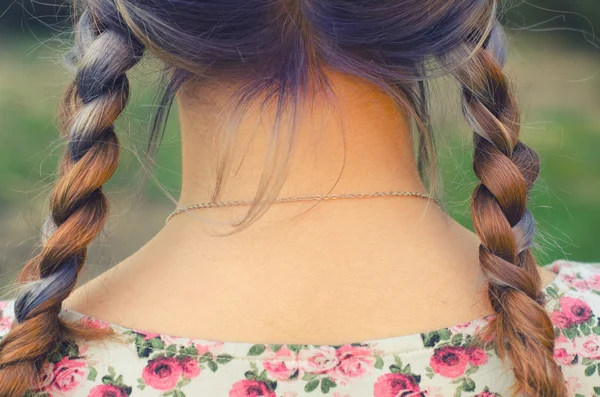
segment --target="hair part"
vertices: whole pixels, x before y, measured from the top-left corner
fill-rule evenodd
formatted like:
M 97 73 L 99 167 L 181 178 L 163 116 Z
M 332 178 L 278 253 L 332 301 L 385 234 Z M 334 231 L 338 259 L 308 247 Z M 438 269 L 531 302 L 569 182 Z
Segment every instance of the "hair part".
M 26 264 L 20 276 L 22 287 L 15 306 L 16 323 L 0 343 L 0 395 L 19 395 L 33 388 L 45 356 L 66 340 L 82 337 L 101 337 L 60 319 L 61 305 L 74 288 L 90 244 L 105 225 L 109 205 L 101 187 L 114 174 L 119 158 L 119 142 L 113 124 L 126 107 L 129 94 L 128 73 L 148 51 L 165 64 L 158 110 L 154 117 L 148 145 L 149 158 L 157 151 L 172 102 L 181 87 L 223 80 L 237 87 L 231 94 L 231 117 L 222 140 L 213 200 L 218 199 L 228 173 L 236 125 L 250 104 L 261 100 L 262 106 L 275 103 L 276 113 L 263 173 L 252 206 L 233 232 L 247 228 L 269 208 L 270 202 L 282 188 L 288 157 L 294 146 L 296 114 L 313 88 L 336 100 L 324 68 L 356 76 L 381 88 L 415 123 L 418 169 L 431 190 L 435 187 L 435 146 L 430 124 L 427 82 L 434 77 L 452 75 L 461 86 L 463 111 L 474 132 L 473 170 L 480 181 L 472 196 L 473 225 L 482 242 L 479 252 L 482 270 L 488 281 L 489 300 L 497 314 L 482 332 L 485 339 L 491 338 L 502 361 L 512 363 L 516 381 L 511 392 L 533 397 L 566 396 L 564 377 L 553 358 L 554 331 L 544 305 L 541 282 L 531 248 L 535 232 L 535 220 L 525 205 L 539 171 L 539 160 L 534 151 L 519 140 L 519 112 L 509 81 L 503 71 L 506 54 L 503 31 L 497 20 L 497 0 L 404 0 L 347 2 L 339 0 L 224 1 L 144 0 L 80 0 L 76 5 L 75 47 L 68 57 L 75 69 L 75 80 L 68 86 L 62 102 L 60 128 L 67 146 L 51 201 L 41 252 Z M 285 111 L 292 115 L 290 130 L 281 127 Z M 401 22 L 402 29 L 390 29 Z

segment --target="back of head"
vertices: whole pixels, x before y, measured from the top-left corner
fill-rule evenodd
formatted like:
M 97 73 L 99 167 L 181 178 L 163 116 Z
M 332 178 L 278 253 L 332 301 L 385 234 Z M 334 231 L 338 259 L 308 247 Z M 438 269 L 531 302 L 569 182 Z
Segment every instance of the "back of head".
M 163 97 L 156 116 L 150 144 L 157 141 L 175 94 L 186 85 L 221 81 L 233 84 L 232 109 L 238 111 L 253 101 L 275 102 L 278 114 L 296 107 L 313 88 L 330 91 L 326 70 L 333 70 L 362 78 L 382 88 L 415 123 L 419 138 L 418 157 L 423 179 L 433 170 L 434 145 L 428 120 L 428 99 L 426 83 L 432 77 L 450 75 L 461 85 L 463 111 L 474 132 L 474 171 L 480 182 L 472 195 L 473 226 L 481 239 L 480 262 L 489 283 L 489 298 L 497 314 L 483 333 L 494 340 L 500 357 L 509 358 L 516 377 L 514 392 L 529 396 L 565 396 L 564 381 L 559 367 L 553 358 L 554 330 L 544 307 L 541 282 L 530 248 L 535 228 L 533 217 L 526 207 L 528 195 L 538 175 L 539 161 L 534 151 L 519 140 L 519 111 L 503 68 L 505 59 L 504 38 L 495 0 L 279 0 L 275 1 L 255 0 L 79 0 L 75 5 L 75 46 L 69 56 L 77 73 L 64 94 L 61 111 L 61 129 L 67 145 L 56 185 L 50 199 L 50 212 L 41 251 L 25 265 L 20 277 L 21 291 L 15 304 L 16 321 L 10 333 L 0 342 L 0 396 L 20 396 L 34 386 L 45 356 L 66 340 L 83 336 L 85 331 L 58 318 L 62 302 L 71 293 L 86 259 L 87 247 L 103 228 L 108 212 L 108 203 L 102 187 L 115 171 L 119 157 L 119 141 L 113 124 L 126 107 L 129 94 L 128 73 L 148 52 L 164 63 Z M 281 188 L 267 172 L 258 190 L 256 202 Z M 266 210 L 266 206 L 253 205 L 241 227 L 246 227 Z

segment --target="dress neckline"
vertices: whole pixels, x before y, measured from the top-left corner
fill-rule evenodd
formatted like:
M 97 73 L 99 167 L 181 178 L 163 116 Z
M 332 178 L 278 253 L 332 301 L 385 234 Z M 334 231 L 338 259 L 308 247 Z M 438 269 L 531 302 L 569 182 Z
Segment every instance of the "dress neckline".
M 264 350 L 271 350 L 288 352 L 307 348 L 327 350 L 340 348 L 344 346 L 360 347 L 362 346 L 371 348 L 371 353 L 380 356 L 391 355 L 400 353 L 405 354 L 413 351 L 430 350 L 423 342 L 427 335 L 449 331 L 454 332 L 472 333 L 488 323 L 495 314 L 491 314 L 438 329 L 434 330 L 427 330 L 417 333 L 399 335 L 383 338 L 371 339 L 359 341 L 351 341 L 341 344 L 268 344 L 238 341 L 213 340 L 156 333 L 105 321 L 67 308 L 62 308 L 60 316 L 66 320 L 80 320 L 93 327 L 110 327 L 116 334 L 135 337 L 147 341 L 154 339 L 159 339 L 166 343 L 188 346 L 215 349 L 221 353 L 230 354 L 235 358 L 260 359 Z M 557 260 L 543 267 L 556 274 L 555 278 L 541 290 L 550 298 L 549 290 L 559 292 L 567 288 L 561 276 L 564 272 L 572 267 L 571 262 L 564 260 Z M 289 349 L 280 349 L 284 345 Z M 278 357 L 283 353 L 277 353 Z M 293 359 L 297 361 L 295 354 Z

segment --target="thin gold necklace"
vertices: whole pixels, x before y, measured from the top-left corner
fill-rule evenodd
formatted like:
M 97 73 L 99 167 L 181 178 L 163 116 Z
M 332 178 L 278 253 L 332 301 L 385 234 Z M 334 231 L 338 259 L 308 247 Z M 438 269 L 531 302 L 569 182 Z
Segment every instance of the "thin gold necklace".
M 357 193 L 337 194 L 325 195 L 303 196 L 299 196 L 280 198 L 273 200 L 274 203 L 307 201 L 316 200 L 334 200 L 339 199 L 362 198 L 389 196 L 406 196 L 422 198 L 434 201 L 438 206 L 440 201 L 428 194 L 415 192 L 399 191 L 382 191 L 384 192 L 364 193 Z M 164 224 L 167 224 L 172 217 L 178 214 L 194 209 L 218 207 L 233 206 L 241 206 L 250 205 L 254 202 L 251 200 L 247 200 L 243 201 L 211 202 L 197 204 L 193 204 L 178 208 L 171 212 L 167 217 Z

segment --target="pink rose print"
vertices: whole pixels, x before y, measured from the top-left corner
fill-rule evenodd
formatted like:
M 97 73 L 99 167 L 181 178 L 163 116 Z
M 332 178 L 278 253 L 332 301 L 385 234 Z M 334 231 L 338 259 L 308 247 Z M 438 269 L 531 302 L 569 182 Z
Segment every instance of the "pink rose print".
M 571 364 L 575 357 L 575 354 L 572 354 L 568 353 L 566 349 L 562 348 L 559 348 L 554 350 L 554 357 L 557 361 L 558 362 L 563 365 L 573 365 Z
M 87 376 L 88 370 L 86 362 L 81 359 L 71 359 L 67 356 L 54 365 L 53 370 L 53 381 L 51 385 L 49 385 L 47 390 L 55 391 L 59 393 L 66 392 L 74 389 L 81 385 Z
M 430 365 L 434 372 L 445 377 L 455 378 L 464 374 L 466 368 L 470 361 L 470 358 L 463 346 L 445 346 L 444 347 L 436 349 L 434 354 L 430 360 Z
M 263 397 L 261 396 L 270 397 L 277 397 L 274 391 L 270 390 L 265 382 L 256 381 L 252 380 L 240 380 L 232 385 L 232 388 L 229 392 L 229 397 Z
M 582 336 L 578 337 L 573 340 L 573 345 L 574 349 L 584 357 L 594 360 L 600 359 L 600 338 L 595 334 L 591 334 L 587 336 Z
M 179 359 L 179 364 L 181 368 L 182 372 L 184 378 L 189 379 L 193 378 L 199 375 L 201 371 L 197 361 L 190 357 L 186 357 Z
M 559 336 L 555 338 L 556 345 L 557 344 L 563 344 L 571 342 L 562 334 L 559 335 Z
M 589 290 L 590 288 L 586 281 L 582 280 L 576 280 L 573 284 L 574 287 L 581 290 Z
M 559 300 L 562 312 L 569 321 L 573 324 L 580 324 L 585 322 L 589 320 L 592 314 L 591 308 L 584 302 L 579 299 L 566 296 L 562 296 Z
M 470 321 L 466 322 L 464 322 L 456 325 L 450 328 L 451 332 L 456 333 L 460 333 L 471 326 L 472 322 Z
M 37 389 L 35 390 L 41 391 L 45 391 L 52 383 L 54 379 L 54 364 L 48 361 L 45 361 L 42 366 L 40 375 L 38 378 Z
M 600 274 L 595 274 L 590 277 L 590 278 L 586 280 L 589 287 L 594 290 L 600 290 Z
M 576 395 L 578 389 L 583 386 L 579 383 L 577 376 L 571 376 L 566 380 L 565 384 L 569 395 Z
M 349 383 L 352 379 L 360 377 L 370 372 L 374 365 L 375 359 L 371 353 L 370 349 L 366 347 L 354 346 L 347 344 L 337 349 L 337 356 L 341 362 L 334 368 L 336 369 L 328 374 L 333 378 L 343 384 Z
M 149 361 L 142 373 L 142 377 L 147 385 L 159 390 L 168 390 L 175 387 L 182 373 L 182 369 L 177 360 L 172 357 L 160 357 Z
M 337 355 L 336 348 L 329 346 L 321 346 L 314 349 L 307 349 L 301 350 L 296 357 L 301 361 L 302 369 L 309 373 L 320 374 L 329 373 L 340 363 L 340 359 Z
M 197 344 L 195 347 L 198 352 L 198 355 L 199 357 L 205 354 L 206 353 L 211 351 L 210 348 L 210 346 Z
M 563 329 L 572 327 L 573 325 L 572 321 L 561 311 L 553 311 L 550 316 L 551 318 L 552 323 L 559 328 Z
M 488 357 L 484 350 L 480 347 L 476 346 L 472 346 L 467 349 L 467 351 L 471 365 L 476 366 L 480 366 L 486 364 L 488 360 Z
M 284 345 L 275 353 L 272 352 L 263 363 L 264 369 L 273 377 L 278 380 L 288 380 L 299 368 L 299 363 L 295 360 L 296 354 L 291 351 Z
M 135 332 L 140 334 L 143 335 L 145 340 L 150 340 L 161 336 L 161 335 L 157 333 L 153 333 L 136 330 Z
M 102 329 L 106 329 L 110 328 L 110 323 L 100 320 L 86 316 L 81 318 L 81 324 L 89 328 Z
M 12 320 L 7 316 L 2 316 L 2 312 L 0 310 L 0 333 L 4 331 L 8 331 L 11 327 L 12 324 Z
M 103 384 L 94 387 L 89 391 L 88 397 L 128 397 L 128 395 L 122 387 L 110 384 L 108 385 Z
M 564 282 L 569 285 L 573 285 L 573 284 L 577 279 L 577 277 L 575 273 L 571 273 L 569 274 L 567 273 L 563 273 L 561 277 Z
M 194 345 L 197 351 L 198 351 L 198 355 L 199 357 L 209 352 L 214 356 L 219 354 L 222 352 L 223 348 L 223 342 L 217 341 L 213 342 L 208 343 L 210 344 L 196 344 Z
M 482 391 L 482 392 L 476 395 L 475 397 L 497 397 L 498 395 L 498 394 L 490 392 L 491 391 Z
M 444 396 L 441 392 L 441 387 L 429 386 L 427 388 L 423 390 L 423 394 L 428 397 L 444 397 Z
M 480 318 L 467 322 L 458 324 L 449 328 L 451 334 L 463 333 L 464 334 L 476 334 L 488 323 L 495 317 L 495 313 L 484 317 Z
M 8 303 L 7 301 L 4 301 L 0 302 L 0 333 L 1 333 L 10 329 L 11 327 L 12 322 L 11 318 L 3 311 L 8 307 Z
M 405 374 L 397 373 L 388 373 L 379 377 L 378 378 L 374 386 L 374 397 L 386 397 L 409 396 L 420 396 L 420 389 L 418 384 L 413 377 Z

